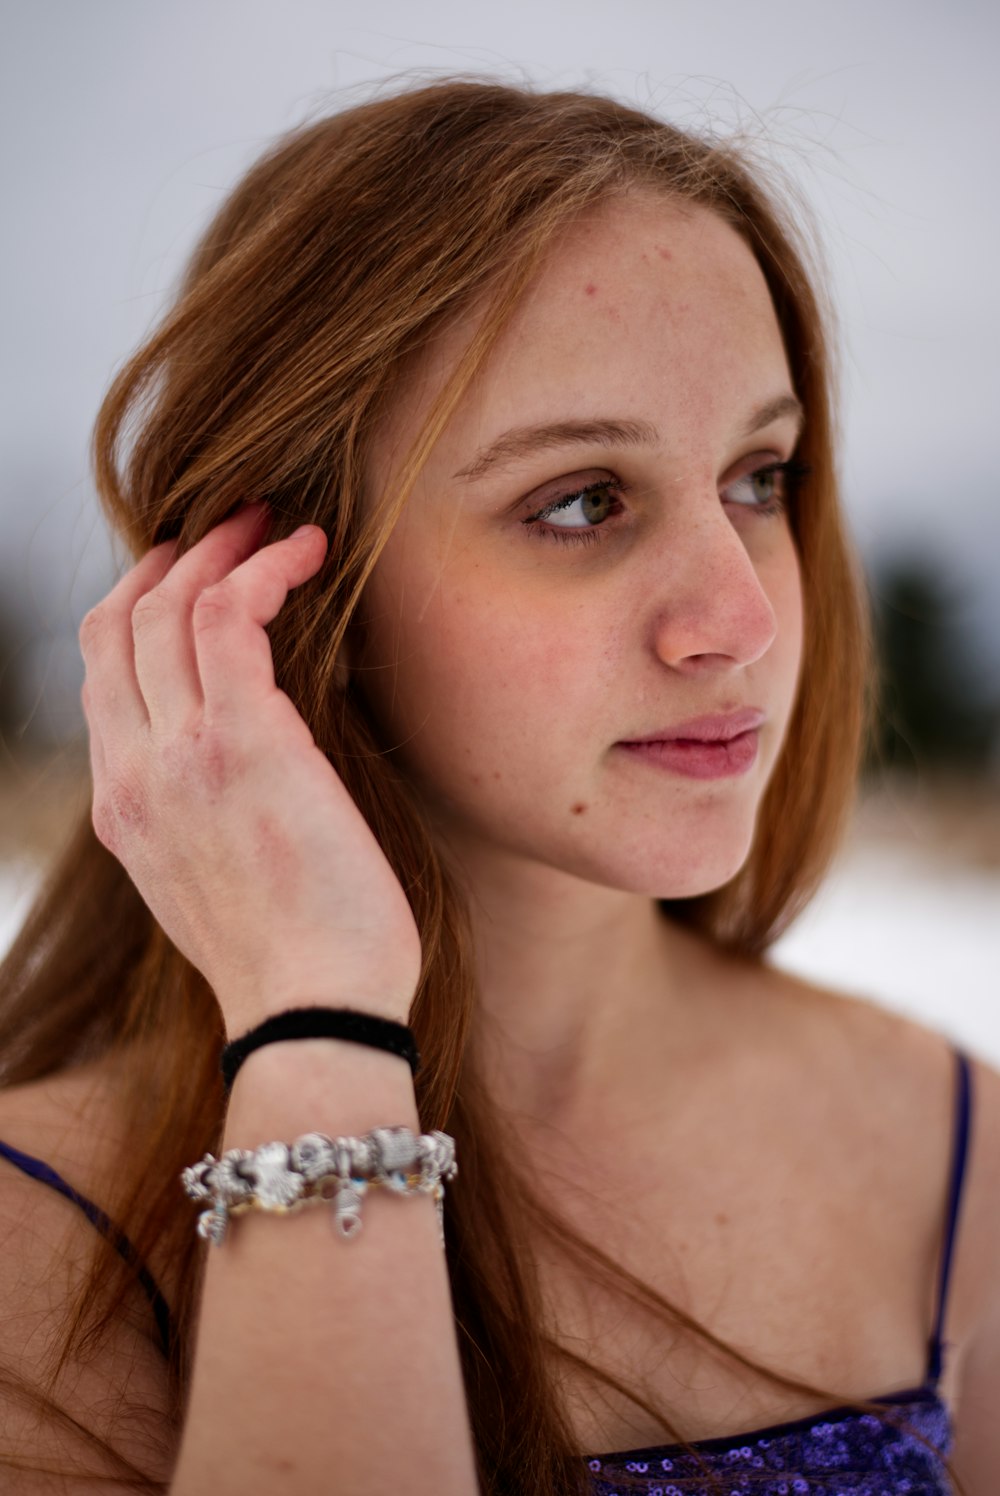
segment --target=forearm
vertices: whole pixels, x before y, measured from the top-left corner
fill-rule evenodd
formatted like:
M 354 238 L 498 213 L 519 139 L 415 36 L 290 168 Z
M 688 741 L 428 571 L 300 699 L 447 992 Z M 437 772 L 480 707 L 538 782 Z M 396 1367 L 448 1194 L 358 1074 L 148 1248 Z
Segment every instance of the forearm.
M 209 1248 L 189 1402 L 171 1496 L 258 1496 L 280 1491 L 295 1496 L 395 1496 L 404 1486 L 409 1496 L 473 1496 L 478 1489 L 444 1252 L 432 1197 L 397 1198 L 373 1189 L 366 1194 L 358 1238 L 345 1241 L 334 1232 L 330 1208 L 315 1204 L 285 1217 L 256 1212 L 234 1219 L 222 1248 Z M 249 1057 L 235 1082 L 222 1148 L 248 1148 L 314 1131 L 335 1135 L 362 1135 L 375 1127 L 401 1125 L 420 1131 L 411 1074 L 404 1059 L 343 1040 L 273 1043 Z

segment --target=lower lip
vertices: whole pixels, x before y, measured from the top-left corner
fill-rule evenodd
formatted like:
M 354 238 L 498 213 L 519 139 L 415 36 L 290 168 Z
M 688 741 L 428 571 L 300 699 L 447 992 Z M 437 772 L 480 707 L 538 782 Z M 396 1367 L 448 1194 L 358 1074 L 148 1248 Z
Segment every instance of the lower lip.
M 756 760 L 758 749 L 758 730 L 749 730 L 727 741 L 711 742 L 679 739 L 646 743 L 622 743 L 618 745 L 631 755 L 654 766 L 697 779 L 710 780 L 746 773 Z

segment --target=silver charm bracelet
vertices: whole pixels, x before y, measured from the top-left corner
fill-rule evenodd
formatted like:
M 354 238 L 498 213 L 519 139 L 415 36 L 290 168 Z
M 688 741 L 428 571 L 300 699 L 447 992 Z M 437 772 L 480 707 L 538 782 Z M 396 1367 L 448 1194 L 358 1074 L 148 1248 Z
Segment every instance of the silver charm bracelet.
M 199 1162 L 183 1170 L 180 1179 L 186 1195 L 204 1207 L 197 1221 L 197 1234 L 219 1246 L 227 1235 L 229 1218 L 252 1209 L 285 1214 L 309 1204 L 332 1203 L 334 1230 L 347 1240 L 362 1230 L 361 1207 L 366 1190 L 379 1187 L 397 1194 L 430 1194 L 435 1199 L 442 1247 L 445 1243 L 443 1213 L 444 1182 L 457 1174 L 453 1138 L 439 1130 L 417 1136 L 406 1126 L 376 1128 L 362 1137 L 329 1137 L 320 1133 L 305 1134 L 290 1144 L 270 1141 L 254 1150 L 230 1149 L 218 1160 L 209 1153 Z

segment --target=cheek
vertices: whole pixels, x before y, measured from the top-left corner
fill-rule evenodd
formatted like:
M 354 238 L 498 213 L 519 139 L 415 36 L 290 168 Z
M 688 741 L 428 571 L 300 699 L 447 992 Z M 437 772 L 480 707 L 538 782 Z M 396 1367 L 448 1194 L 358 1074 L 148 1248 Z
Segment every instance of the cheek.
M 460 578 L 444 576 L 426 589 L 409 588 L 410 603 L 382 609 L 382 619 L 399 619 L 396 627 L 370 629 L 365 688 L 390 743 L 401 745 L 394 756 L 429 787 L 461 797 L 463 785 L 478 793 L 492 784 L 508 796 L 517 784 L 528 794 L 543 787 L 555 794 L 564 755 L 558 741 L 564 730 L 578 742 L 589 726 L 601 733 L 599 715 L 611 674 L 604 635 L 594 630 L 587 611 L 568 608 L 565 597 L 523 591 L 475 567 Z
M 796 693 L 803 654 L 804 634 L 804 603 L 800 565 L 793 541 L 789 535 L 787 550 L 775 572 L 769 592 L 777 623 L 777 635 L 774 646 L 783 667 L 789 704 L 793 701 Z
M 480 590 L 474 584 L 436 599 L 412 637 L 414 674 L 407 695 L 419 690 L 426 706 L 433 702 L 435 715 L 426 724 L 431 737 L 460 727 L 464 741 L 486 751 L 492 740 L 502 740 L 508 748 L 520 739 L 536 747 L 539 732 L 551 733 L 595 691 L 595 668 L 601 647 L 593 645 L 586 631 L 553 602 L 548 608 L 536 596 L 530 600 L 492 590 L 484 581 Z

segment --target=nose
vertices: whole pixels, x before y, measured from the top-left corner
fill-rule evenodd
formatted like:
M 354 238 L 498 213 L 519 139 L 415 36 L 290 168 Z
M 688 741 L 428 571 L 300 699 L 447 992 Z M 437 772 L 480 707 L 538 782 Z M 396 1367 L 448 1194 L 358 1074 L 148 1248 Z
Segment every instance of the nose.
M 656 653 L 663 662 L 685 673 L 715 672 L 751 664 L 765 654 L 777 636 L 778 619 L 759 572 L 770 538 L 745 530 L 748 525 L 768 523 L 748 516 L 738 527 L 719 504 L 704 509 L 696 519 L 690 514 L 682 535 L 675 533 L 666 542 L 656 580 L 654 627 Z

